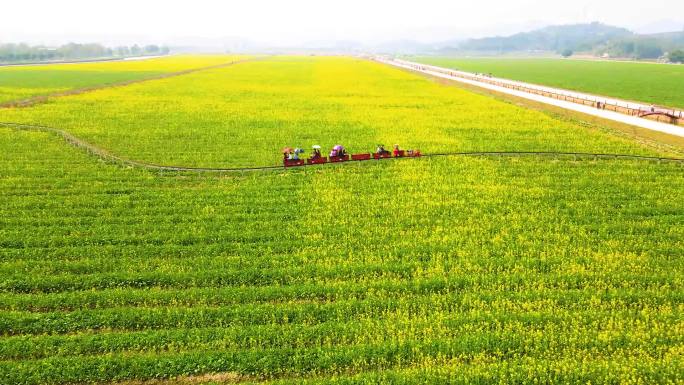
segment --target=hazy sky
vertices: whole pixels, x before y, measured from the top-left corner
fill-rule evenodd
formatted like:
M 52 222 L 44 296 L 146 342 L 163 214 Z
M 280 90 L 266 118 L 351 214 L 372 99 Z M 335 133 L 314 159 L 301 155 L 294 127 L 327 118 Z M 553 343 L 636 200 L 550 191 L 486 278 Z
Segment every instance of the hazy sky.
M 299 0 L 286 1 L 270 0 L 198 0 L 188 1 L 166 0 L 3 0 L 0 6 L 0 42 L 21 41 L 50 44 L 70 40 L 111 43 L 141 40 L 165 43 L 180 39 L 203 38 L 243 38 L 271 44 L 293 44 L 321 40 L 357 40 L 373 42 L 401 39 L 436 41 L 512 33 L 550 24 L 598 21 L 643 30 L 674 29 L 681 30 L 684 26 L 684 0 L 562 0 L 477 0 L 467 1 L 411 0 Z

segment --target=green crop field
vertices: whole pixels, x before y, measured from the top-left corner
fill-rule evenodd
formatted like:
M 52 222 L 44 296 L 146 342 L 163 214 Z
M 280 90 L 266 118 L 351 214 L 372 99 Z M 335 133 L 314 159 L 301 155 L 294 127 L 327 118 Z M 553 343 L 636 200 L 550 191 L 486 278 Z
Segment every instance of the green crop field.
M 170 384 L 189 383 L 491 384 L 590 383 L 651 384 L 684 382 L 684 199 L 684 167 L 681 163 L 610 159 L 462 157 L 438 157 L 357 163 L 275 171 L 216 174 L 155 172 L 110 164 L 71 146 L 51 133 L 0 127 L 0 384 L 129 383 L 134 380 L 163 379 Z M 603 128 L 584 125 L 475 94 L 376 63 L 348 58 L 270 57 L 229 67 L 60 98 L 26 108 L 0 109 L 0 121 L 51 125 L 119 155 L 157 163 L 197 166 L 272 165 L 279 161 L 279 146 L 345 143 L 351 150 L 368 151 L 378 142 L 422 148 L 424 152 L 486 150 L 595 151 L 650 155 L 669 155 Z
M 24 99 L 35 96 L 74 89 L 104 85 L 140 79 L 172 72 L 204 67 L 228 62 L 232 59 L 224 56 L 176 56 L 138 61 L 116 61 L 97 63 L 14 66 L 0 67 L 0 103 Z
M 489 73 L 499 77 L 594 94 L 672 107 L 684 108 L 684 66 L 647 63 L 549 59 L 508 59 L 504 58 L 464 59 L 441 57 L 410 58 L 416 61 L 470 72 Z

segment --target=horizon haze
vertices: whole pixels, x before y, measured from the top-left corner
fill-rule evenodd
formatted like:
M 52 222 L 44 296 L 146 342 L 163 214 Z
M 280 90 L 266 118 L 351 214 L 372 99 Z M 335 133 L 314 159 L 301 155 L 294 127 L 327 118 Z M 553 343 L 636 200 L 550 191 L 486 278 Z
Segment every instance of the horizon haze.
M 627 5 L 619 0 L 597 2 L 585 0 L 571 3 L 560 3 L 535 0 L 524 0 L 513 3 L 500 0 L 483 0 L 476 3 L 460 4 L 431 0 L 420 2 L 383 0 L 372 2 L 356 0 L 324 3 L 310 0 L 283 2 L 260 0 L 236 4 L 210 0 L 198 0 L 191 4 L 181 1 L 106 1 L 94 3 L 83 0 L 52 2 L 41 0 L 26 0 L 4 5 L 4 20 L 0 28 L 0 43 L 21 42 L 50 45 L 72 42 L 93 42 L 109 45 L 140 43 L 217 47 L 227 43 L 277 47 L 297 47 L 318 43 L 359 42 L 370 45 L 403 40 L 430 43 L 513 34 L 551 25 L 597 22 L 628 28 L 636 32 L 650 33 L 684 30 L 684 3 L 672 0 L 658 0 Z

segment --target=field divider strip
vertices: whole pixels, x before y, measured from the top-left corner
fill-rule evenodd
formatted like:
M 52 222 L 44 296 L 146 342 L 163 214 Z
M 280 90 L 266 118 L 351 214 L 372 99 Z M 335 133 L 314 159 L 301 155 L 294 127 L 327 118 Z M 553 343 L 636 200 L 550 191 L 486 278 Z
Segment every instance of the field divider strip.
M 202 71 L 223 68 L 242 63 L 260 60 L 264 58 L 245 58 L 247 59 L 235 60 L 230 62 L 214 65 L 161 74 L 148 77 L 92 86 L 66 90 L 31 97 L 27 99 L 20 100 L 16 100 L 0 103 L 0 109 L 13 108 L 24 108 L 33 106 L 40 103 L 45 103 L 51 98 L 77 95 L 89 92 L 105 89 L 124 86 L 151 81 L 186 75 Z
M 243 172 L 249 171 L 286 170 L 282 165 L 224 168 L 176 166 L 164 165 L 133 160 L 113 154 L 102 148 L 87 142 L 61 129 L 42 125 L 36 125 L 8 122 L 0 122 L 0 126 L 23 130 L 43 131 L 57 134 L 74 147 L 82 149 L 95 156 L 105 161 L 125 166 L 156 171 L 165 171 L 211 173 Z M 489 157 L 493 156 L 508 157 L 536 156 L 541 157 L 573 157 L 577 159 L 627 159 L 634 160 L 684 163 L 684 158 L 663 157 L 627 154 L 601 153 L 572 152 L 536 151 L 472 151 L 470 152 L 453 152 L 424 154 L 420 157 L 450 157 L 454 156 L 469 157 Z M 416 159 L 416 157 L 397 157 L 384 159 L 385 160 Z M 302 167 L 316 167 L 321 165 L 306 165 Z M 344 163 L 359 163 L 357 162 L 340 162 Z

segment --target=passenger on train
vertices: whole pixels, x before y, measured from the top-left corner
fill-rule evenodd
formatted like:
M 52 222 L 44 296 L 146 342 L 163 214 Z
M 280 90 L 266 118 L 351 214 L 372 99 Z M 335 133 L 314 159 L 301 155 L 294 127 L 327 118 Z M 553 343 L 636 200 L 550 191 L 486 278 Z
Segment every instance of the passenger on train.
M 346 152 L 345 148 L 341 145 L 335 145 L 331 151 L 330 153 L 330 157 L 342 157 L 346 156 Z
M 394 146 L 393 152 L 393 156 L 396 157 L 400 155 L 400 151 L 399 146 L 400 145 L 396 144 Z
M 385 146 L 381 144 L 380 144 L 377 146 L 376 153 L 376 154 L 381 155 L 387 155 L 391 153 L 383 147 Z
M 311 159 L 316 160 L 322 158 L 321 150 L 321 146 L 317 145 L 313 145 L 315 146 L 312 146 L 312 152 Z
M 289 147 L 285 147 L 282 151 L 283 155 L 283 159 L 286 160 L 292 159 L 291 158 L 291 154 L 293 150 L 293 149 Z
M 304 150 L 300 148 L 295 148 L 294 150 L 290 152 L 288 159 L 291 160 L 299 160 L 299 155 L 304 153 Z

